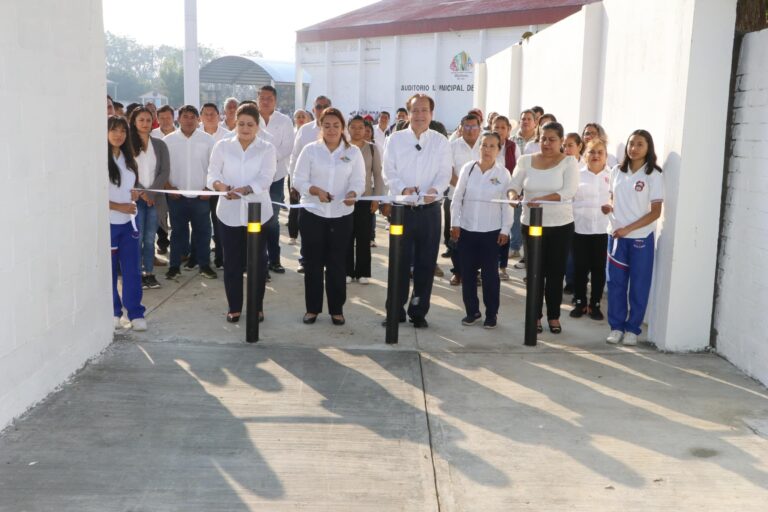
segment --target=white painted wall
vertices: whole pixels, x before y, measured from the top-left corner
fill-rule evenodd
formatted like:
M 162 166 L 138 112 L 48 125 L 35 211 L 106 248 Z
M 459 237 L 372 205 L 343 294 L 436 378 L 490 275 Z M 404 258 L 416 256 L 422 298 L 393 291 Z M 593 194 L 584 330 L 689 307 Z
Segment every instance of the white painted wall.
M 107 205 L 104 40 L 100 0 L 79 0 L 75 2 L 40 0 L 36 2 L 3 2 L 0 24 L 0 102 L 3 106 L 0 140 L 4 141 L 0 156 L 0 181 L 13 186 L 0 203 L 0 217 L 6 220 L 0 243 L 0 362 L 0 429 L 53 389 L 112 341 L 111 291 Z
M 516 44 L 486 59 L 485 73 L 486 77 L 486 91 L 485 95 L 486 109 L 489 113 L 493 111 L 506 116 L 513 121 L 519 118 L 519 114 L 522 109 L 520 99 L 521 95 L 522 51 L 522 45 Z
M 659 224 L 656 265 L 648 315 L 648 338 L 665 351 L 700 351 L 709 345 L 719 220 L 717 204 L 721 192 L 725 128 L 736 0 L 697 0 L 629 2 L 625 0 L 606 0 L 589 6 L 536 35 L 523 45 L 522 106 L 539 104 L 562 120 L 566 130 L 580 131 L 586 121 L 596 119 L 612 134 L 611 151 L 621 156 L 624 140 L 634 129 L 643 128 L 652 133 L 664 172 L 666 192 L 663 217 Z M 488 59 L 488 75 L 496 74 L 494 57 Z
M 718 297 L 715 307 L 715 325 L 718 352 L 753 377 L 768 385 L 768 318 L 765 311 L 768 300 L 768 276 L 766 272 L 768 257 L 768 209 L 765 198 L 768 188 L 768 30 L 756 33 L 748 34 L 743 41 L 738 69 L 737 90 L 734 100 L 733 128 L 726 197 L 723 215 L 722 241 L 717 279 Z

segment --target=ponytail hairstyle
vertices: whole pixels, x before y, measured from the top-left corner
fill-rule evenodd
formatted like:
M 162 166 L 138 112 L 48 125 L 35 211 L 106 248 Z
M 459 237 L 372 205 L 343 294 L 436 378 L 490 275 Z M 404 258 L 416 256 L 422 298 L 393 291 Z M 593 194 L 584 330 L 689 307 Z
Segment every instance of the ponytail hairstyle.
M 343 143 L 345 148 L 349 148 L 350 145 L 345 136 L 344 132 L 346 124 L 343 114 L 337 109 L 333 107 L 329 107 L 323 111 L 320 115 L 318 119 L 318 123 L 321 124 L 326 117 L 336 117 L 340 121 L 342 133 L 341 134 L 341 139 Z
M 581 136 L 577 132 L 572 132 L 565 135 L 565 141 L 572 139 L 579 147 L 580 145 L 579 154 L 581 156 L 583 156 L 586 148 Z
M 126 132 L 126 138 L 120 149 L 124 157 L 127 168 L 133 172 L 138 180 L 138 170 L 130 140 L 130 131 L 128 123 L 123 117 L 113 115 L 108 118 L 108 131 L 121 128 Z M 120 170 L 113 156 L 113 146 L 108 142 L 108 170 L 110 182 L 119 187 L 121 184 Z
M 644 138 L 647 144 L 648 148 L 645 160 L 645 174 L 650 175 L 654 170 L 658 170 L 661 174 L 662 168 L 657 163 L 657 157 L 653 140 L 651 135 L 647 130 L 639 129 L 632 132 L 628 138 L 625 147 L 625 153 L 624 158 L 619 167 L 620 171 L 625 173 L 628 172 L 631 159 L 628 154 L 629 140 L 634 136 L 639 136 Z
M 147 149 L 142 140 L 136 128 L 136 119 L 140 113 L 145 112 L 149 114 L 151 119 L 154 119 L 150 110 L 143 106 L 135 107 L 128 118 L 129 130 L 130 128 L 129 136 L 130 142 L 134 155 L 139 155 L 142 151 L 146 151 Z M 147 144 L 149 144 L 149 140 Z

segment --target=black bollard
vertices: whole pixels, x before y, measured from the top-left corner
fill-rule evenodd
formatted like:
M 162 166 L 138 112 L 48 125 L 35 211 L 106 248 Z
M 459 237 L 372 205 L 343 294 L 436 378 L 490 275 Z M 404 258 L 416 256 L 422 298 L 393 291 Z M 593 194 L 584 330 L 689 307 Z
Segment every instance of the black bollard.
M 246 289 L 247 297 L 246 310 L 247 314 L 246 319 L 246 342 L 251 343 L 257 342 L 259 338 L 259 309 L 257 306 L 257 299 L 261 276 L 259 271 L 260 267 L 263 263 L 258 249 L 261 234 L 261 203 L 251 201 L 248 205 L 247 246 L 247 278 Z
M 400 312 L 401 308 L 400 299 L 401 292 L 400 288 L 403 260 L 402 241 L 403 235 L 404 205 L 393 205 L 390 220 L 389 257 L 387 294 L 387 309 L 385 343 L 390 344 L 398 343 Z
M 542 270 L 542 206 L 529 208 L 529 231 L 525 249 L 526 268 L 527 272 L 526 295 L 525 334 L 524 345 L 529 346 L 537 346 L 537 326 L 538 316 L 536 311 L 540 296 L 543 292 L 538 285 Z

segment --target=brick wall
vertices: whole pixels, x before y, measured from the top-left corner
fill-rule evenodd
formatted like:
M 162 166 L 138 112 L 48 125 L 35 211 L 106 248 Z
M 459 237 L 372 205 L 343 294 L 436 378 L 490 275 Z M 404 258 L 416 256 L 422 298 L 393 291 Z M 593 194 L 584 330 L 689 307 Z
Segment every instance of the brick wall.
M 0 18 L 0 105 L 4 106 L 0 129 L 0 180 L 4 186 L 0 209 L 3 226 L 0 241 L 0 428 L 45 396 L 111 341 L 111 302 L 106 162 L 104 46 L 101 0 L 78 0 L 70 2 L 40 0 L 33 2 L 3 2 Z
M 718 352 L 751 376 L 768 385 L 768 267 L 768 30 L 749 34 L 744 38 L 737 74 L 737 90 L 734 101 L 731 155 L 727 177 L 727 190 L 723 212 L 723 223 L 717 273 L 717 297 L 714 322 Z

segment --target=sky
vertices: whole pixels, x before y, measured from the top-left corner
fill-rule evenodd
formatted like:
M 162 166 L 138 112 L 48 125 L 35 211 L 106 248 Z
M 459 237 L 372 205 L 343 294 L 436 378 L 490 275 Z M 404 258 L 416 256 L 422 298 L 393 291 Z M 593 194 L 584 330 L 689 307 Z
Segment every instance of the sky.
M 258 50 L 269 60 L 295 61 L 295 31 L 376 2 L 378 0 L 337 0 L 329 1 L 307 0 L 197 0 L 198 34 L 198 44 L 218 49 L 222 55 L 238 54 Z M 104 29 L 118 35 L 131 37 L 143 44 L 159 45 L 164 44 L 184 48 L 184 0 L 103 0 Z M 270 20 L 267 24 L 261 20 Z

